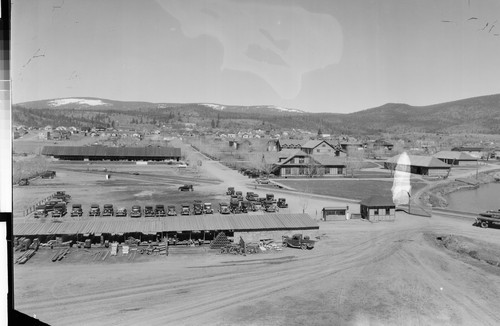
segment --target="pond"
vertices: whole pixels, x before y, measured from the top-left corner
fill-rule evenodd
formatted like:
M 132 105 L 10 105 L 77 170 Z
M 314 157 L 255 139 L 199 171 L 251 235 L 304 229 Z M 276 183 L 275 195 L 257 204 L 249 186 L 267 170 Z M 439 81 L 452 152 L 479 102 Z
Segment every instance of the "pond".
M 500 207 L 500 183 L 482 184 L 478 189 L 463 190 L 452 193 L 447 196 L 448 204 L 448 209 L 454 210 L 477 213 L 487 210 L 498 210 Z

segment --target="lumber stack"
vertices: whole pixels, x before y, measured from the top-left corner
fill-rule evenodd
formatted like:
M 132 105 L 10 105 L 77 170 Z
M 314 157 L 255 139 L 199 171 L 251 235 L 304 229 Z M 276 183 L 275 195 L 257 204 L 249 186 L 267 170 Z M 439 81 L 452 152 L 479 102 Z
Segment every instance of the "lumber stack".
M 15 263 L 20 264 L 24 264 L 35 254 L 36 250 L 34 249 L 30 249 L 26 251 L 21 255 L 21 256 L 17 258 Z

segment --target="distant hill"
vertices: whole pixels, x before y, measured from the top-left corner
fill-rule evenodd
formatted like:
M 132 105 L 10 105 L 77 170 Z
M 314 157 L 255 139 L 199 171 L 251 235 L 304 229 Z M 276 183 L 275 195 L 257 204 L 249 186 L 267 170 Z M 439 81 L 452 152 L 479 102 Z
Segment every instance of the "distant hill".
M 382 106 L 348 114 L 326 113 L 310 113 L 300 110 L 269 105 L 253 106 L 238 106 L 209 103 L 169 103 L 127 102 L 85 97 L 43 100 L 16 104 L 13 108 L 13 118 L 16 123 L 28 123 L 24 120 L 36 121 L 47 116 L 53 117 L 68 112 L 99 112 L 107 115 L 114 114 L 150 116 L 157 120 L 162 120 L 162 116 L 168 115 L 171 120 L 173 115 L 185 117 L 192 122 L 209 124 L 212 119 L 219 118 L 226 121 L 234 120 L 239 128 L 252 127 L 260 123 L 266 123 L 277 128 L 297 128 L 315 131 L 319 128 L 328 133 L 373 134 L 390 131 L 395 133 L 413 131 L 417 132 L 448 133 L 462 132 L 477 133 L 491 133 L 500 134 L 500 94 L 483 96 L 426 106 L 411 106 L 407 104 L 389 103 Z M 75 114 L 70 117 L 75 120 Z

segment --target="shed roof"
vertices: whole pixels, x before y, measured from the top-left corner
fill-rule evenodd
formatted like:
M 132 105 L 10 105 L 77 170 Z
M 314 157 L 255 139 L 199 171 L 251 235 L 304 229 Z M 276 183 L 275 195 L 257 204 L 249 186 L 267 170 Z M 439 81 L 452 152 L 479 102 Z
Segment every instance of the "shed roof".
M 117 147 L 95 146 L 44 146 L 42 150 L 42 155 L 59 156 L 84 156 L 88 157 L 91 156 L 114 157 L 181 157 L 181 152 L 180 148 L 168 147 Z
M 214 214 L 212 215 L 174 216 L 158 220 L 127 219 L 119 218 L 102 219 L 78 221 L 54 221 L 42 223 L 37 222 L 19 223 L 14 223 L 14 235 L 18 236 L 25 235 L 76 234 L 94 234 L 111 233 L 111 234 L 140 232 L 146 234 L 153 234 L 159 232 L 192 231 L 207 230 L 230 230 L 239 231 L 282 230 L 307 229 L 319 229 L 318 224 L 307 214 L 269 214 L 263 215 L 241 214 L 232 214 L 226 215 Z
M 385 196 L 378 195 L 374 195 L 372 196 L 362 200 L 360 203 L 361 205 L 371 207 L 389 207 L 387 206 L 395 207 L 395 205 L 392 199 L 392 198 Z
M 433 155 L 435 157 L 439 159 L 451 159 L 459 161 L 477 161 L 477 158 L 474 157 L 466 153 L 457 151 L 441 151 Z
M 450 167 L 450 165 L 443 162 L 435 157 L 430 156 L 408 155 L 410 162 L 412 166 L 426 167 L 433 168 L 446 168 Z M 385 162 L 392 163 L 398 163 L 399 158 L 401 154 L 390 158 Z

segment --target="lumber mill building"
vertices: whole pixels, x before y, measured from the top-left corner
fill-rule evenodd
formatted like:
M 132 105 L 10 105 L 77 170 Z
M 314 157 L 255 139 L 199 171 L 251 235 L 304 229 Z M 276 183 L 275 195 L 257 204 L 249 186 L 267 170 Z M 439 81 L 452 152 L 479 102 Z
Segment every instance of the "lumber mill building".
M 240 236 L 247 242 L 257 242 L 261 239 L 272 239 L 276 241 L 281 241 L 283 235 L 291 235 L 299 232 L 313 237 L 318 235 L 319 225 L 307 214 L 235 214 L 223 215 L 219 214 L 180 216 L 171 216 L 160 219 L 130 219 L 118 218 L 70 220 L 57 221 L 14 223 L 14 236 L 18 237 L 39 238 L 42 243 L 60 236 L 65 241 L 71 240 L 82 241 L 89 238 L 94 242 L 105 240 L 124 242 L 129 236 L 143 240 L 156 240 L 175 237 L 179 240 L 213 240 L 219 232 L 223 231 L 228 236 L 238 240 Z
M 58 159 L 65 160 L 96 161 L 100 160 L 123 161 L 169 161 L 167 160 L 179 161 L 181 157 L 181 149 L 172 147 L 118 147 L 96 146 L 44 146 L 42 150 L 42 155 L 51 156 Z

